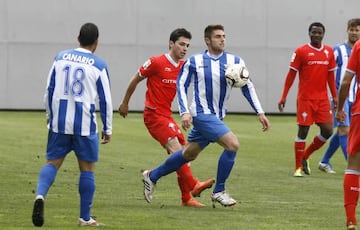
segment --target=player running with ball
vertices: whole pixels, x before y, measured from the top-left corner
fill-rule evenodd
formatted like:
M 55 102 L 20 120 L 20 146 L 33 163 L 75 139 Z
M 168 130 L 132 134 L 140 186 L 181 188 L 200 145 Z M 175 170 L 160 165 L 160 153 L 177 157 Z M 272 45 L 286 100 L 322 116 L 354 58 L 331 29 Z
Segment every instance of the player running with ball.
M 232 86 L 227 83 L 225 75 L 225 65 L 243 62 L 243 60 L 238 56 L 225 52 L 225 34 L 223 25 L 210 25 L 205 28 L 204 35 L 204 39 L 208 49 L 201 53 L 191 56 L 184 64 L 178 78 L 177 85 L 177 93 L 182 124 L 182 127 L 186 130 L 193 126 L 188 136 L 188 142 L 184 148 L 170 155 L 164 163 L 152 170 L 147 170 L 143 171 L 144 191 L 145 198 L 148 202 L 152 202 L 153 197 L 152 195 L 155 185 L 160 178 L 178 169 L 182 166 L 195 159 L 202 150 L 210 143 L 216 142 L 224 148 L 218 162 L 218 167 L 215 187 L 211 196 L 213 203 L 218 202 L 224 206 L 231 206 L 236 204 L 236 200 L 231 197 L 225 189 L 225 184 L 230 174 L 235 162 L 235 157 L 239 147 L 239 143 L 237 138 L 233 132 L 227 127 L 223 121 L 226 112 L 225 103 L 229 98 Z M 261 106 L 255 91 L 254 86 L 250 80 L 246 85 L 242 87 L 242 91 L 252 107 L 258 115 L 263 131 L 268 130 L 270 124 Z M 194 97 L 189 108 L 188 106 L 188 95 L 189 91 L 193 91 Z M 192 83 L 192 90 L 187 90 Z

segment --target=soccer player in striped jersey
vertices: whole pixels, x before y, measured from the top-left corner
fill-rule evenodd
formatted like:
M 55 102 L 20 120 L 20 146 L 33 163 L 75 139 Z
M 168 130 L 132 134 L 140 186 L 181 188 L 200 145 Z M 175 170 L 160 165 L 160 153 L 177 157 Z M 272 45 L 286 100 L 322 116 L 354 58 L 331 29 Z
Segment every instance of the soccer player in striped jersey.
M 232 198 L 226 190 L 225 184 L 230 174 L 235 161 L 235 157 L 239 147 L 238 139 L 230 129 L 223 121 L 226 111 L 226 101 L 229 99 L 232 86 L 226 82 L 225 73 L 226 64 L 243 63 L 245 62 L 238 56 L 225 51 L 225 34 L 223 25 L 209 25 L 205 28 L 204 35 L 204 39 L 208 49 L 203 52 L 194 55 L 188 58 L 181 70 L 177 82 L 177 94 L 179 106 L 179 111 L 181 116 L 182 128 L 186 130 L 193 126 L 188 136 L 188 142 L 183 149 L 171 154 L 164 163 L 152 170 L 146 170 L 143 172 L 144 180 L 144 196 L 147 201 L 151 202 L 153 198 L 152 194 L 156 183 L 161 177 L 173 172 L 183 165 L 195 159 L 202 150 L 210 143 L 215 142 L 224 148 L 218 162 L 218 167 L 215 185 L 211 198 L 214 204 L 218 202 L 224 206 L 232 206 L 236 204 L 236 200 Z M 258 99 L 253 83 L 250 80 L 246 85 L 242 87 L 242 91 L 249 103 L 258 115 L 258 118 L 262 125 L 263 131 L 268 130 L 270 125 Z M 188 98 L 193 92 L 193 100 L 188 104 Z M 192 84 L 192 90 L 188 89 Z
M 85 23 L 81 28 L 78 36 L 79 48 L 63 51 L 57 54 L 49 73 L 45 94 L 45 104 L 47 116 L 47 122 L 49 130 L 46 154 L 47 162 L 40 171 L 32 217 L 33 225 L 38 226 L 44 225 L 44 201 L 48 192 L 56 177 L 58 171 L 64 161 L 66 156 L 70 151 L 74 151 L 77 158 L 80 172 L 78 188 L 80 196 L 80 207 L 79 226 L 97 226 L 102 225 L 91 217 L 91 209 L 95 188 L 95 182 L 94 178 L 95 164 L 98 160 L 99 148 L 99 138 L 96 117 L 96 104 L 99 103 L 101 121 L 103 125 L 101 133 L 102 144 L 110 143 L 112 131 L 112 118 L 113 110 L 107 64 L 94 54 L 97 47 L 99 34 L 97 26 L 92 23 Z
M 278 103 L 279 111 L 283 112 L 285 105 L 287 95 L 295 79 L 298 72 L 299 74 L 299 83 L 297 97 L 297 117 L 298 131 L 294 142 L 295 156 L 295 168 L 294 177 L 303 177 L 302 171 L 309 176 L 310 170 L 308 161 L 311 154 L 325 144 L 327 139 L 332 135 L 333 129 L 333 122 L 332 111 L 328 95 L 328 85 L 333 98 L 335 109 L 337 104 L 337 94 L 335 84 L 335 78 L 334 73 L 336 66 L 333 50 L 330 46 L 323 45 L 322 42 L 325 32 L 325 28 L 323 24 L 318 22 L 313 22 L 308 28 L 310 43 L 301 46 L 296 49 L 292 57 L 289 70 L 286 77 L 282 95 Z M 313 140 L 310 145 L 306 148 L 306 139 L 310 127 L 314 122 L 320 127 L 320 132 Z
M 346 225 L 348 230 L 357 230 L 357 225 L 356 210 L 358 203 L 360 188 L 359 182 L 360 170 L 360 115 L 360 94 L 358 89 L 351 111 L 351 114 L 347 114 L 344 110 L 344 105 L 346 102 L 348 96 L 351 83 L 353 78 L 356 77 L 357 84 L 359 85 L 360 67 L 360 41 L 357 41 L 352 50 L 348 63 L 345 74 L 341 83 L 339 91 L 339 101 L 336 113 L 336 119 L 340 122 L 344 122 L 347 116 L 351 116 L 348 137 L 348 154 L 347 167 L 344 174 L 343 181 L 343 185 L 344 205 L 346 217 Z
M 360 18 L 353 18 L 348 21 L 347 26 L 347 40 L 334 46 L 334 53 L 337 66 L 336 74 L 335 79 L 336 85 L 336 89 L 338 90 L 344 75 L 348 61 L 348 59 L 350 56 L 352 48 L 357 40 L 359 40 L 360 36 Z M 327 173 L 335 173 L 330 162 L 331 158 L 338 148 L 340 146 L 344 156 L 345 160 L 347 159 L 347 149 L 349 126 L 351 116 L 347 116 L 343 123 L 337 122 L 334 112 L 334 127 L 337 127 L 337 131 L 334 133 L 330 139 L 328 148 L 326 150 L 318 166 L 319 169 Z M 349 93 L 347 100 L 345 101 L 344 108 L 345 113 L 350 115 L 351 107 L 354 101 L 357 88 L 356 78 L 353 78 L 350 86 Z
M 169 45 L 169 52 L 161 55 L 150 57 L 138 70 L 131 79 L 126 91 L 126 93 L 118 110 L 121 116 L 125 118 L 128 114 L 128 104 L 133 93 L 140 82 L 147 79 L 147 87 L 145 99 L 145 106 L 143 114 L 145 124 L 151 136 L 161 144 L 166 150 L 169 155 L 182 149 L 185 144 L 185 138 L 172 115 L 171 105 L 176 94 L 176 82 L 178 74 L 184 62 L 184 58 L 190 45 L 191 33 L 183 28 L 177 28 L 170 34 Z M 187 163 L 177 170 L 177 178 L 179 187 L 181 191 L 181 205 L 185 206 L 200 207 L 204 205 L 191 196 L 199 196 L 204 189 L 211 187 L 214 182 L 213 178 L 207 180 L 202 182 L 194 178 L 189 165 Z

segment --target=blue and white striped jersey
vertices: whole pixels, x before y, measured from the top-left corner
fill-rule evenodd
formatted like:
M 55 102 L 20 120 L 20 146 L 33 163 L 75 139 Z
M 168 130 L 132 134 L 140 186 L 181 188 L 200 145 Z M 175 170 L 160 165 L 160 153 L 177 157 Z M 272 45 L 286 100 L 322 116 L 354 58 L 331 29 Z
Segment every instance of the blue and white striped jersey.
M 96 118 L 96 104 L 99 104 L 101 120 L 102 120 L 104 134 L 112 134 L 112 119 L 113 111 L 108 72 L 106 63 L 88 50 L 81 48 L 66 50 L 61 52 L 56 56 L 48 77 L 46 90 L 44 98 L 46 111 L 49 121 L 49 129 L 56 133 L 86 136 L 98 133 Z
M 333 48 L 334 50 L 334 54 L 337 66 L 336 74 L 335 79 L 336 85 L 336 89 L 339 90 L 341 82 L 344 76 L 347 66 L 348 60 L 350 57 L 351 52 L 352 48 L 345 42 L 341 42 L 343 43 L 338 44 Z M 354 77 L 350 85 L 348 99 L 350 102 L 354 102 L 356 95 L 357 88 L 356 77 Z
M 198 114 L 215 114 L 219 119 L 223 119 L 226 114 L 226 102 L 229 98 L 232 87 L 226 83 L 225 72 L 225 65 L 228 64 L 242 63 L 245 65 L 244 61 L 238 56 L 225 52 L 224 52 L 218 57 L 211 57 L 207 51 L 189 57 L 182 67 L 177 80 L 177 94 L 180 114 L 189 113 L 194 117 Z M 241 88 L 244 95 L 256 113 L 264 113 L 253 84 L 250 80 L 245 86 Z M 189 87 L 192 83 L 192 100 L 190 106 L 188 106 Z

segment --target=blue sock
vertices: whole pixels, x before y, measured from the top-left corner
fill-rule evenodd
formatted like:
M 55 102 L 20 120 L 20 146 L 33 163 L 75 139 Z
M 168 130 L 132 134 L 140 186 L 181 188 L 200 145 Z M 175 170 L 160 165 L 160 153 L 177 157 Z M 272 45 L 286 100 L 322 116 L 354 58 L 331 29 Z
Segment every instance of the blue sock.
M 339 140 L 340 144 L 345 160 L 347 160 L 348 153 L 347 152 L 348 139 L 348 135 L 341 135 L 343 136 L 339 136 Z
M 51 185 L 52 185 L 56 177 L 57 173 L 57 168 L 52 164 L 45 164 L 42 168 L 39 174 L 38 183 L 36 193 L 37 195 L 41 195 L 45 198 Z
M 80 200 L 80 218 L 85 219 L 83 220 L 88 221 L 90 219 L 91 215 L 91 213 L 90 213 L 94 195 L 95 189 L 95 187 L 94 172 L 86 171 L 82 171 L 80 175 L 79 182 L 79 188 Z
M 149 176 L 151 181 L 154 183 L 156 183 L 161 177 L 166 175 L 177 170 L 178 169 L 184 164 L 187 163 L 187 162 L 183 156 L 182 154 L 183 150 L 179 150 L 179 151 L 169 155 L 167 159 L 161 165 L 156 168 L 152 170 Z
M 230 174 L 231 171 L 235 162 L 236 152 L 231 151 L 227 150 L 224 150 L 219 159 L 218 164 L 217 175 L 215 187 L 213 191 L 213 193 L 215 193 L 220 192 L 225 190 L 225 183 Z
M 340 145 L 339 137 L 337 133 L 334 133 L 331 138 L 329 144 L 328 148 L 327 148 L 325 153 L 324 154 L 322 158 L 321 163 L 329 164 L 331 158 L 334 154 Z

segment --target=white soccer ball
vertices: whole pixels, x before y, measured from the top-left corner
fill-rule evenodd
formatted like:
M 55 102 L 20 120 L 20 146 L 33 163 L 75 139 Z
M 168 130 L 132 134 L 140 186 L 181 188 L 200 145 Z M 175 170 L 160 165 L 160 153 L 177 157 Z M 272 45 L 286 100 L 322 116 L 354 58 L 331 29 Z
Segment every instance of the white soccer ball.
M 249 72 L 247 68 L 244 65 L 240 64 L 230 64 L 226 66 L 225 75 L 227 83 L 228 84 L 232 87 L 238 88 L 242 87 L 247 84 L 247 83 L 249 79 Z

